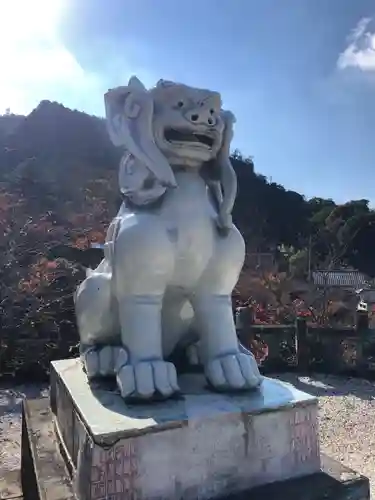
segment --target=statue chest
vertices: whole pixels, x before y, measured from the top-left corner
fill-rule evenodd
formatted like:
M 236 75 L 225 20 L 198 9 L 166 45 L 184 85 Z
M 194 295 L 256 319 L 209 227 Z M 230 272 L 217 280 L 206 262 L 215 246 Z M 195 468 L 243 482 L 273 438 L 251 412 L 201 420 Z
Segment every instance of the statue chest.
M 211 254 L 213 247 L 216 234 L 215 223 L 215 211 L 209 200 L 207 193 L 207 189 L 202 179 L 196 176 L 190 178 L 185 173 L 186 179 L 175 189 L 171 191 L 163 203 L 161 214 L 166 226 L 169 237 L 176 246 L 176 250 L 181 257 L 192 259 L 200 258 L 196 254 Z
M 163 217 L 168 237 L 175 248 L 175 267 L 173 283 L 180 286 L 186 286 L 193 285 L 196 280 L 200 277 L 214 253 L 217 234 L 215 223 L 215 213 L 206 198 L 204 201 L 197 199 L 195 203 L 184 204 L 176 203 L 173 207 L 169 205 L 167 210 L 163 210 Z

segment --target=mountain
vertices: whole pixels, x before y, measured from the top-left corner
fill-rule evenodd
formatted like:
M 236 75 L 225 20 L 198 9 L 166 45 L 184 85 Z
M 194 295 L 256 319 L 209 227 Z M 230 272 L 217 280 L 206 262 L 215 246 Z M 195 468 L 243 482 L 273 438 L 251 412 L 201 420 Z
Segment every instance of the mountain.
M 31 114 L 19 121 L 17 125 L 6 135 L 0 155 L 0 176 L 4 172 L 10 182 L 22 175 L 35 176 L 39 184 L 55 184 L 56 190 L 68 197 L 72 196 L 71 192 L 82 187 L 89 180 L 95 180 L 97 175 L 105 174 L 105 170 L 109 169 L 114 172 L 117 168 L 117 163 L 119 155 L 112 146 L 105 130 L 104 121 L 77 111 L 72 111 L 59 104 L 43 100 Z M 1 117 L 5 122 L 12 117 Z

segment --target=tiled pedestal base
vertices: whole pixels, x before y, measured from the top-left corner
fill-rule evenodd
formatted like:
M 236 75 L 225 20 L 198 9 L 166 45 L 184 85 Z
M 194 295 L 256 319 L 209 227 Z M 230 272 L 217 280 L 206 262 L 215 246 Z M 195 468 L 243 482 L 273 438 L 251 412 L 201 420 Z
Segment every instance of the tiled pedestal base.
M 74 473 L 76 491 L 80 500 L 129 499 L 205 499 L 216 498 L 268 483 L 311 474 L 320 471 L 320 461 L 317 428 L 317 400 L 287 384 L 271 379 L 265 379 L 261 391 L 239 395 L 223 395 L 210 392 L 206 389 L 204 377 L 197 375 L 185 375 L 179 380 L 183 395 L 182 399 L 149 405 L 127 406 L 118 395 L 109 390 L 90 387 L 78 359 L 53 362 L 51 382 L 51 397 L 52 409 L 56 416 L 56 427 Z

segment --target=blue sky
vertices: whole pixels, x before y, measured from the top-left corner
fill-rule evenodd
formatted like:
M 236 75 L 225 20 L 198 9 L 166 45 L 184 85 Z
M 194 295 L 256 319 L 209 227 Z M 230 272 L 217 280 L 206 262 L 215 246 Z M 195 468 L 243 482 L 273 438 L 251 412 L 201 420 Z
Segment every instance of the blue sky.
M 0 113 L 9 107 L 13 112 L 28 113 L 43 99 L 57 100 L 68 106 L 96 114 L 103 114 L 103 94 L 108 88 L 125 83 L 134 73 L 148 86 L 152 86 L 160 77 L 221 91 L 226 108 L 232 109 L 237 118 L 234 146 L 254 158 L 256 170 L 286 187 L 300 192 L 308 197 L 317 196 L 332 198 L 337 202 L 365 198 L 375 204 L 375 3 L 371 0 L 193 0 L 186 2 L 173 0 L 26 0 L 0 0 L 0 54 L 2 65 L 0 76 Z

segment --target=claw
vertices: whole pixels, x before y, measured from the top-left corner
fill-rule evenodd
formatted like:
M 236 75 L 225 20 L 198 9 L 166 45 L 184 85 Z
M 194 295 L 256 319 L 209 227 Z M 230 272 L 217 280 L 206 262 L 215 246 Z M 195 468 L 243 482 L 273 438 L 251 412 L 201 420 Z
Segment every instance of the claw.
M 128 360 L 128 355 L 125 349 L 119 346 L 109 346 L 95 347 L 91 347 L 81 353 L 81 357 L 87 376 L 89 380 L 100 377 L 111 377 L 116 375 L 118 366 L 124 366 Z
M 179 391 L 176 370 L 173 364 L 160 360 L 155 361 L 145 361 L 132 365 L 126 365 L 121 367 L 117 374 L 117 382 L 121 395 L 124 399 L 141 400 L 149 400 L 157 396 L 164 398 L 168 398 Z
M 208 380 L 215 388 L 222 391 L 241 390 L 256 388 L 261 384 L 262 378 L 255 360 L 252 355 L 239 352 L 238 353 L 230 354 L 210 360 L 206 367 L 205 373 Z

